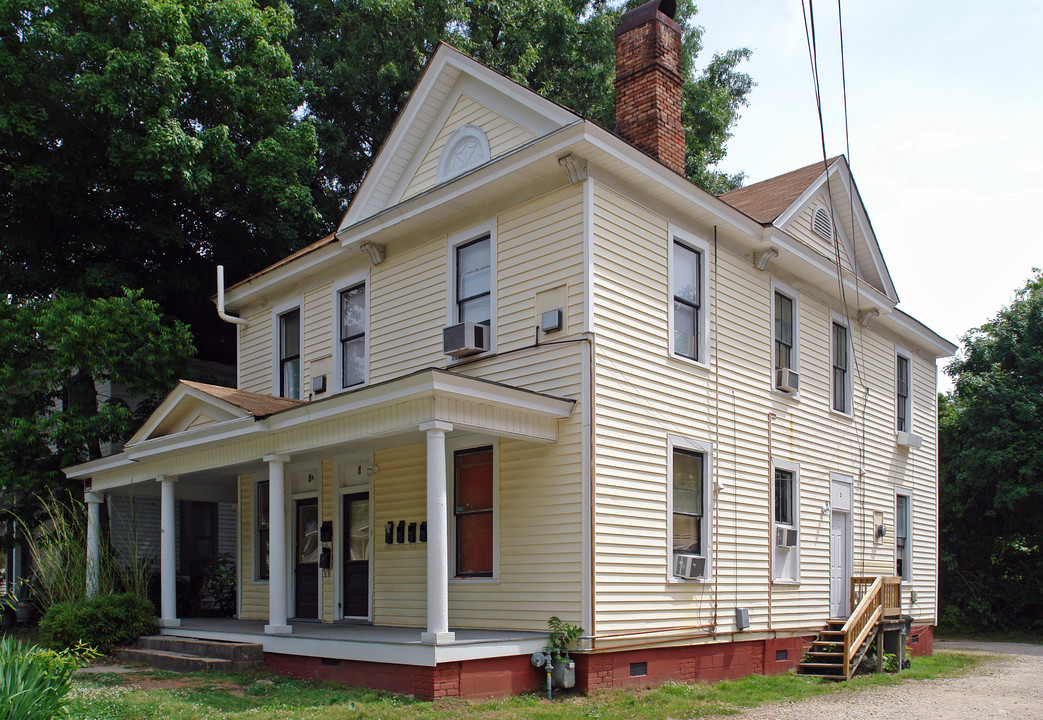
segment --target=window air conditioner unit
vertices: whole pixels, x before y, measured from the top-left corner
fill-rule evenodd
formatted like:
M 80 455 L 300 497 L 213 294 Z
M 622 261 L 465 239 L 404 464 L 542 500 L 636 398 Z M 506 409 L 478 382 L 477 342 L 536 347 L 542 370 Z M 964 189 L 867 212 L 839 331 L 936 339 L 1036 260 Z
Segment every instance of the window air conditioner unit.
M 799 373 L 787 368 L 776 368 L 775 387 L 783 392 L 796 393 L 799 389 Z
M 705 557 L 687 554 L 674 554 L 674 575 L 686 579 L 697 579 L 702 577 L 705 572 Z
M 443 328 L 443 351 L 446 356 L 461 357 L 489 350 L 489 342 L 491 330 L 489 326 L 472 322 L 464 322 Z
M 778 527 L 776 530 L 776 546 L 785 548 L 794 547 L 797 545 L 798 534 L 797 530 L 792 528 Z

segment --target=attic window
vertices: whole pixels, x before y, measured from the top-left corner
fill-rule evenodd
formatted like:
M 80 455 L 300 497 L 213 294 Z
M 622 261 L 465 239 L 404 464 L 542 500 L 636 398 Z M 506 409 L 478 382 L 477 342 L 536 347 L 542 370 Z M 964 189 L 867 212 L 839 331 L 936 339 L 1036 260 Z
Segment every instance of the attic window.
M 833 228 L 829 212 L 824 207 L 820 207 L 815 210 L 813 221 L 813 228 L 815 232 L 828 241 L 832 242 L 833 238 Z
M 488 140 L 485 134 L 479 127 L 469 124 L 460 127 L 452 135 L 446 143 L 440 155 L 436 173 L 436 181 L 440 182 L 458 175 L 470 169 L 478 166 L 490 160 L 490 153 Z

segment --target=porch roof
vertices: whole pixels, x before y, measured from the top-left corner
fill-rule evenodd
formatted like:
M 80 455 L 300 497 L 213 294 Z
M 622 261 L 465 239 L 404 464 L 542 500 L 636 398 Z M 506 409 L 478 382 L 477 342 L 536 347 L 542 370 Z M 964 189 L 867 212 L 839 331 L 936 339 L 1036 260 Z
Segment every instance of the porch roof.
M 119 454 L 64 469 L 69 479 L 93 479 L 92 489 L 102 491 L 160 477 L 248 465 L 268 455 L 305 455 L 353 446 L 371 448 L 424 441 L 419 425 L 434 420 L 451 424 L 455 432 L 471 432 L 548 444 L 557 441 L 557 421 L 571 416 L 576 401 L 433 368 L 316 401 L 292 405 L 265 415 L 248 412 L 229 413 L 227 402 L 184 383 L 166 399 Z M 206 417 L 202 425 L 191 418 Z

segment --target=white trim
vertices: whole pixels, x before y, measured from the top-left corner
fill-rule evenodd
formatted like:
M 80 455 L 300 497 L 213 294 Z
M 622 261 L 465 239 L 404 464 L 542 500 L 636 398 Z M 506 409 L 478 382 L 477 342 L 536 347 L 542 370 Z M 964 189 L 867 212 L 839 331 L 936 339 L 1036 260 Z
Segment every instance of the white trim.
M 898 529 L 897 508 L 897 498 L 901 496 L 907 498 L 907 512 L 906 545 L 903 559 L 905 574 L 901 577 L 902 583 L 913 583 L 913 559 L 913 490 L 902 486 L 895 486 L 894 491 L 893 509 L 894 515 L 893 529 L 894 539 L 892 546 L 895 552 L 892 562 L 892 566 L 896 571 Z
M 711 581 L 713 577 L 713 529 L 714 497 L 713 444 L 678 435 L 668 434 L 667 438 L 666 519 L 666 583 L 671 584 L 686 584 Z M 703 577 L 696 579 L 688 579 L 677 577 L 673 573 L 673 459 L 675 449 L 703 454 L 703 511 L 700 544 L 706 563 Z
M 447 301 L 446 326 L 459 323 L 456 292 L 457 288 L 457 276 L 456 249 L 461 246 L 488 236 L 490 245 L 490 345 L 488 351 L 463 358 L 468 360 L 478 357 L 495 354 L 497 347 L 497 317 L 498 313 L 497 292 L 497 218 L 484 222 L 448 236 L 446 248 L 447 256 Z M 452 366 L 458 359 L 446 356 L 446 366 Z
M 447 490 L 448 510 L 448 539 L 449 585 L 499 584 L 500 515 L 499 492 L 499 438 L 473 435 L 446 437 Z M 477 449 L 491 446 L 493 469 L 493 535 L 492 539 L 493 565 L 491 577 L 459 577 L 456 571 L 456 541 L 455 456 L 457 452 Z
M 435 182 L 440 183 L 464 173 L 489 161 L 490 157 L 490 148 L 488 138 L 485 132 L 478 126 L 469 123 L 458 127 L 448 139 L 440 152 L 435 175 Z M 451 172 L 448 167 L 460 146 L 468 140 L 474 140 L 477 144 L 478 153 L 476 158 L 469 161 L 463 166 Z
M 667 254 L 668 298 L 668 352 L 671 357 L 709 370 L 710 346 L 711 290 L 709 286 L 709 270 L 710 258 L 709 243 L 695 235 L 682 229 L 671 223 L 669 227 Z M 674 345 L 674 248 L 675 242 L 699 255 L 699 279 L 700 283 L 698 337 L 699 350 L 695 359 L 676 353 Z
M 298 357 L 299 369 L 299 378 L 298 399 L 304 399 L 304 364 L 305 350 L 304 343 L 305 309 L 303 296 L 299 296 L 274 307 L 271 314 L 272 318 L 271 346 L 272 350 L 272 395 L 276 397 L 284 397 L 281 392 L 281 360 L 280 355 L 281 325 L 280 320 L 282 316 L 296 309 L 299 314 L 299 353 Z
M 371 322 L 371 285 L 369 268 L 348 276 L 333 284 L 332 289 L 332 371 L 332 377 L 327 385 L 327 396 L 367 386 L 370 380 Z M 342 292 L 362 284 L 365 306 L 364 323 L 364 345 L 365 369 L 363 382 L 346 388 L 342 386 L 343 374 L 343 361 L 341 347 L 340 296 Z
M 832 517 L 834 513 L 839 512 L 846 516 L 845 525 L 845 539 L 846 543 L 845 562 L 846 575 L 843 579 L 841 590 L 843 601 L 839 617 L 848 617 L 850 613 L 850 579 L 854 572 L 854 546 L 855 542 L 854 533 L 854 478 L 852 474 L 830 471 L 829 531 L 827 547 L 827 558 L 831 558 L 832 548 Z M 838 487 L 847 491 L 847 506 L 838 508 L 834 501 Z M 827 560 L 827 581 L 831 583 L 831 570 Z M 832 597 L 831 588 L 830 587 L 828 601 L 831 616 Z
M 594 181 L 589 175 L 583 184 L 583 266 L 584 300 L 582 333 L 594 333 L 595 312 L 594 307 L 594 282 L 595 274 L 594 270 L 595 256 L 594 209 Z
M 770 325 L 770 353 L 769 366 L 771 370 L 769 381 L 771 390 L 778 395 L 794 400 L 799 400 L 801 391 L 790 393 L 777 389 L 775 381 L 775 345 L 776 341 L 775 318 L 775 305 L 776 293 L 781 294 L 791 300 L 792 310 L 792 329 L 791 370 L 800 376 L 800 292 L 772 276 L 770 290 L 771 294 L 770 299 L 771 314 L 769 319 Z
M 593 385 L 592 369 L 593 365 L 593 338 L 583 344 L 586 351 L 585 356 L 581 361 L 581 420 L 582 428 L 581 437 L 582 479 L 581 500 L 582 504 L 581 547 L 581 612 L 582 626 L 590 635 L 595 633 L 593 604 L 594 592 L 592 570 L 594 561 L 592 555 L 593 521 L 591 504 L 592 496 L 592 427 L 593 415 L 592 411 Z
M 848 418 L 854 418 L 853 376 L 855 359 L 854 354 L 852 332 L 852 324 L 847 318 L 834 311 L 830 311 L 828 328 L 829 362 L 828 372 L 829 394 L 829 413 Z M 841 325 L 846 329 L 847 359 L 847 366 L 845 374 L 845 411 L 837 411 L 835 400 L 833 370 L 836 358 L 833 333 L 834 324 Z
M 783 584 L 788 583 L 799 584 L 801 580 L 801 555 L 800 550 L 803 539 L 803 529 L 801 525 L 800 464 L 783 459 L 772 457 L 771 462 L 771 468 L 770 505 L 772 514 L 771 531 L 769 539 L 772 556 L 772 582 Z M 792 473 L 792 522 L 788 524 L 780 523 L 775 520 L 775 473 L 778 470 Z M 780 527 L 791 528 L 797 530 L 797 545 L 792 548 L 778 548 L 775 541 L 776 530 Z M 793 578 L 779 574 L 780 561 L 790 553 L 795 554 Z

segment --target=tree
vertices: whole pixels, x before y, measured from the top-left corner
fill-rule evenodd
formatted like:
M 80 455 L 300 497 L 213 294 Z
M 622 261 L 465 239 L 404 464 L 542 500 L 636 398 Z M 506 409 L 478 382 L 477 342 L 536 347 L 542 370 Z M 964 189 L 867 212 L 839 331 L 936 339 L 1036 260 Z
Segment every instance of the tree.
M 432 0 L 413 2 L 390 0 L 289 0 L 298 23 L 289 48 L 307 99 L 307 111 L 318 132 L 320 176 L 331 194 L 349 201 L 438 41 L 445 41 L 531 89 L 610 129 L 614 124 L 614 30 L 623 11 L 642 0 L 629 0 L 626 6 L 601 0 Z M 714 193 L 737 187 L 743 176 L 723 174 L 713 168 L 725 156 L 725 144 L 754 83 L 737 68 L 750 53 L 745 48 L 718 55 L 699 73 L 693 65 L 701 47 L 702 28 L 692 24 L 697 10 L 693 2 L 681 0 L 675 17 L 684 28 L 684 61 L 683 118 L 687 139 L 686 175 Z
M 262 9 L 250 0 L 0 0 L 0 179 L 0 287 L 20 297 L 47 297 L 56 290 L 101 297 L 119 292 L 122 287 L 143 287 L 167 309 L 203 329 L 219 324 L 206 298 L 213 292 L 213 265 L 223 263 L 235 280 L 291 252 L 319 232 L 323 221 L 315 200 L 325 198 L 316 181 L 316 141 L 313 126 L 294 115 L 303 101 L 284 43 L 293 25 L 292 14 L 284 4 Z
M 941 579 L 943 599 L 942 623 L 954 629 L 979 630 L 994 629 L 1043 630 L 1043 466 L 1043 273 L 1038 271 L 1016 295 L 1012 305 L 1001 310 L 993 320 L 965 335 L 961 354 L 945 369 L 955 380 L 954 392 L 940 403 L 941 494 Z
M 143 298 L 141 291 L 125 291 L 119 296 L 96 299 L 61 293 L 50 299 L 17 302 L 8 297 L 0 301 L 0 492 L 16 515 L 32 527 L 37 497 L 68 487 L 59 468 L 102 456 L 102 443 L 124 439 L 184 372 L 187 359 L 194 351 L 188 327 L 178 321 L 168 322 L 162 317 L 155 302 Z M 142 400 L 132 409 L 124 399 L 100 394 L 114 385 L 121 387 L 124 397 L 138 397 Z

